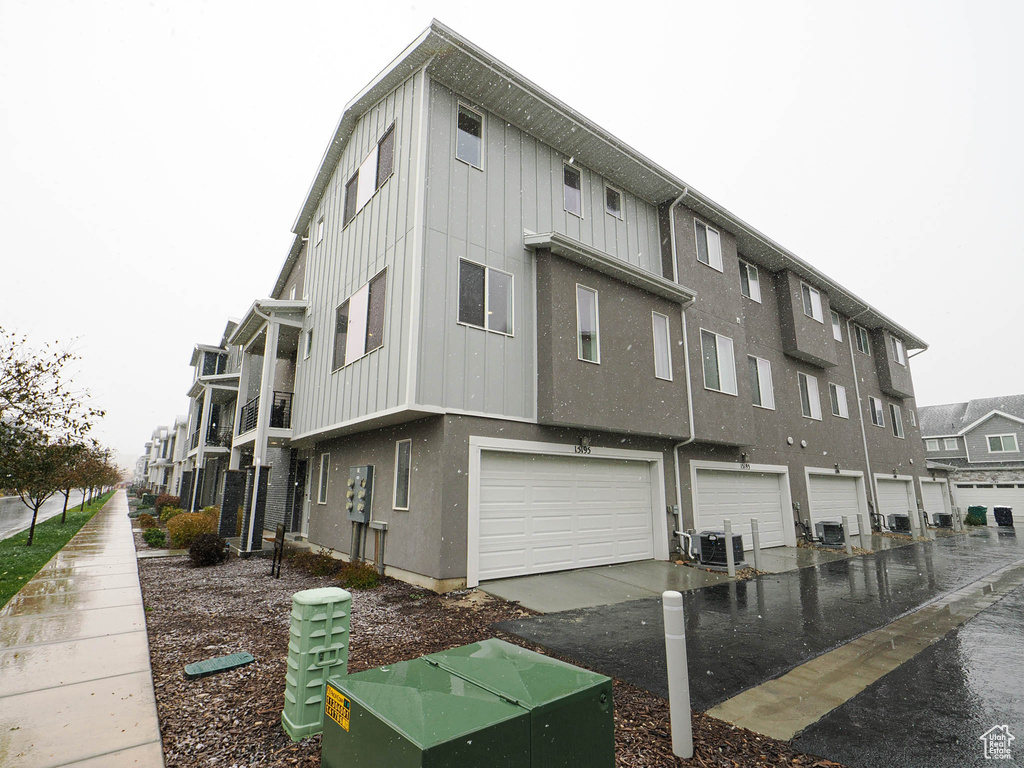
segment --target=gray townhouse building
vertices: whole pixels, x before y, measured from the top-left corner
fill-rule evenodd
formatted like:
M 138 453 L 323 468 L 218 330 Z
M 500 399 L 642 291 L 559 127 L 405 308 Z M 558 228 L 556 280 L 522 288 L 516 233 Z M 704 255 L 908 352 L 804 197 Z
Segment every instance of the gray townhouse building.
M 954 501 L 963 511 L 970 506 L 985 506 L 988 510 L 988 525 L 995 525 L 994 507 L 1011 507 L 1017 522 L 1024 518 L 1024 454 L 1020 451 L 1024 440 L 1024 395 L 1009 395 L 920 408 L 920 421 L 926 456 L 932 462 L 956 468 L 951 482 Z
M 926 342 L 812 266 L 436 20 L 346 106 L 293 225 L 294 240 L 269 297 L 258 299 L 208 354 L 238 356 L 222 373 L 197 372 L 190 423 L 198 426 L 200 444 L 183 483 L 222 503 L 222 533 L 238 533 L 241 551 L 259 548 L 261 531 L 278 523 L 318 546 L 380 558 L 391 575 L 440 591 L 516 575 L 671 556 L 680 529 L 719 529 L 728 518 L 750 548 L 750 521 L 757 518 L 763 546 L 795 546 L 801 525 L 852 514 L 856 529 L 872 525 L 871 514 L 916 513 L 945 481 L 929 470 L 918 424 L 909 359 Z M 219 402 L 231 448 L 202 446 L 211 402 Z

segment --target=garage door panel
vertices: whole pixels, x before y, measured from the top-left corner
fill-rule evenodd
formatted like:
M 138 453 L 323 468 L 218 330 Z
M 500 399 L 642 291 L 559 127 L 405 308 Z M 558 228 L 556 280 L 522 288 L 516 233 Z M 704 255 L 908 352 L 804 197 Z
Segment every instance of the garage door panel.
M 531 455 L 485 451 L 481 453 L 480 491 L 479 578 L 483 580 L 532 573 L 650 558 L 654 557 L 651 474 L 649 462 L 571 456 Z M 521 553 L 515 557 L 510 551 L 518 547 Z M 512 520 L 522 521 L 518 531 Z
M 876 488 L 880 513 L 887 518 L 889 514 L 912 514 L 913 511 L 910 506 L 909 481 L 879 478 L 876 482 Z
M 750 520 L 756 518 L 759 525 L 759 534 L 762 547 L 781 546 L 785 544 L 782 484 L 785 476 L 780 474 L 704 469 L 698 469 L 696 473 L 697 511 L 695 518 L 698 532 L 705 530 L 722 530 L 724 518 L 731 521 L 733 532 L 742 535 L 744 548 L 748 550 L 752 548 L 752 540 Z
M 850 476 L 824 475 L 810 475 L 809 484 L 810 512 L 809 516 L 812 524 L 824 521 L 842 522 L 843 515 L 851 516 L 851 535 L 857 535 L 860 531 L 860 492 L 857 478 Z
M 1015 487 L 1011 488 L 987 487 L 964 488 L 957 484 L 956 489 L 957 504 L 961 507 L 962 514 L 966 515 L 968 506 L 983 506 L 987 508 L 987 521 L 989 526 L 995 526 L 994 511 L 994 506 L 1003 506 L 1010 507 L 1013 511 L 1015 525 L 1019 526 L 1024 517 L 1024 488 Z
M 947 508 L 943 486 L 939 483 L 923 482 L 921 484 L 923 505 L 931 521 L 934 521 L 934 514 L 950 512 Z

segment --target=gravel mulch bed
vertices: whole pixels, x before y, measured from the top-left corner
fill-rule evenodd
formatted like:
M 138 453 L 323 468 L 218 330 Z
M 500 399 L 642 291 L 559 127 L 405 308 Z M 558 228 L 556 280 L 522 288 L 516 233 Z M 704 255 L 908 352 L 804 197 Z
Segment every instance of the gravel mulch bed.
M 167 767 L 172 768 L 252 766 L 320 766 L 320 736 L 292 743 L 281 727 L 291 597 L 298 590 L 331 585 L 330 579 L 313 577 L 284 563 L 280 579 L 269 578 L 269 560 L 232 560 L 221 566 L 194 569 L 187 557 L 139 561 L 158 710 Z M 497 636 L 530 648 L 541 649 L 489 628 L 493 623 L 528 616 L 528 610 L 474 591 L 450 598 L 388 579 L 377 589 L 353 593 L 349 671 L 355 672 Z M 672 756 L 667 702 L 647 692 L 616 680 L 614 691 L 617 767 L 624 768 L 663 766 L 734 767 L 776 765 L 828 768 L 840 765 L 793 751 L 788 745 L 701 714 L 694 714 L 695 758 L 686 762 Z M 250 651 L 257 661 L 233 671 L 193 681 L 184 679 L 185 664 L 239 651 Z

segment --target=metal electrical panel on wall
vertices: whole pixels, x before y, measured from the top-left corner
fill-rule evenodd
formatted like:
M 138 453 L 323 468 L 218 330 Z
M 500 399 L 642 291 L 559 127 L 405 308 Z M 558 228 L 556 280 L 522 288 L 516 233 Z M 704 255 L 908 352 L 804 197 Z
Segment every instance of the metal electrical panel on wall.
M 370 519 L 373 483 L 373 466 L 356 466 L 351 468 L 347 484 L 346 501 L 347 516 L 350 521 L 367 524 Z

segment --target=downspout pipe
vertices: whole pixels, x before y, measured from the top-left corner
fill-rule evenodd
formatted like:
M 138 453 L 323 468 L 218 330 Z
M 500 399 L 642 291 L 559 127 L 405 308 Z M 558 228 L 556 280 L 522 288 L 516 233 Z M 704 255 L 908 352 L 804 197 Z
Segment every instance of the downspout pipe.
M 863 404 L 860 391 L 853 344 L 852 323 L 869 309 L 865 308 L 855 316 L 848 319 L 847 324 L 847 333 L 855 391 L 858 407 L 858 418 L 862 435 L 862 441 L 868 475 L 867 482 L 875 512 L 875 514 L 880 514 L 871 463 L 863 414 Z
M 676 534 L 680 542 L 680 549 L 682 549 L 685 535 L 687 541 L 686 554 L 693 559 L 692 540 L 683 532 L 682 517 L 682 500 L 680 462 L 678 450 L 694 441 L 696 432 L 694 421 L 691 376 L 691 364 L 688 347 L 687 317 L 685 313 L 686 307 L 682 306 L 681 313 L 682 334 L 686 372 L 686 384 L 688 419 L 690 434 L 688 438 L 673 447 L 673 457 L 676 497 L 675 517 L 676 521 Z M 688 185 L 670 205 L 668 211 L 672 272 L 674 282 L 679 283 L 678 268 L 676 228 L 674 214 L 675 208 L 690 194 Z

